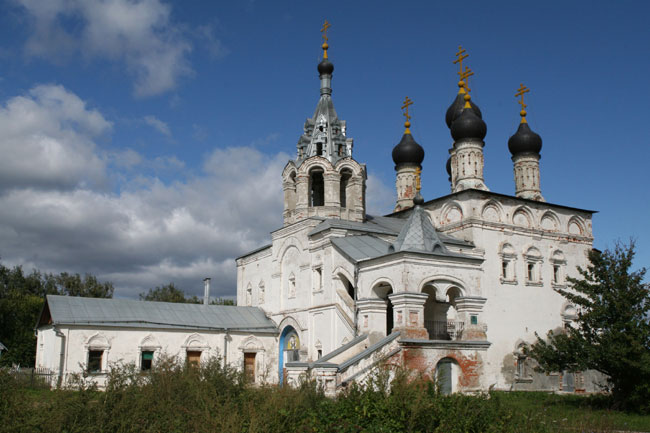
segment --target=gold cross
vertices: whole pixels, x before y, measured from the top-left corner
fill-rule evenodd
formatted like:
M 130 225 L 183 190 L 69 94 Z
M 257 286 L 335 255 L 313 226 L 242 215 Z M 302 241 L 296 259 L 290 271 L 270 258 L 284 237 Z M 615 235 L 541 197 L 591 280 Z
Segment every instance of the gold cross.
M 462 76 L 463 70 L 462 63 L 463 59 L 467 58 L 469 54 L 465 54 L 466 50 L 461 47 L 463 46 L 459 45 L 459 51 L 456 53 L 457 59 L 452 62 L 455 64 L 459 63 L 459 69 L 460 67 L 458 74 Z
M 415 183 L 416 190 L 418 193 L 421 189 L 421 173 L 422 171 L 420 167 L 417 167 L 415 171 L 416 177 L 416 185 Z
M 409 109 L 408 107 L 413 104 L 413 101 L 407 96 L 406 96 L 402 106 L 401 105 L 401 109 L 405 110 L 405 113 L 402 114 L 405 116 L 407 122 L 409 121 L 411 117 L 409 114 Z
M 515 95 L 515 97 L 521 97 L 520 101 L 518 101 L 522 108 L 522 112 L 527 106 L 528 105 L 524 103 L 524 94 L 530 92 L 530 89 L 525 86 L 521 82 L 520 87 Z
M 323 33 L 322 37 L 326 43 L 328 41 L 327 32 L 328 28 L 332 26 L 331 25 L 326 19 L 325 21 L 321 30 L 319 30 Z
M 474 72 L 467 66 L 466 65 L 464 71 L 460 73 L 460 80 L 464 82 L 464 86 L 468 92 L 472 90 L 468 87 L 468 80 L 467 80 L 469 77 L 474 75 Z

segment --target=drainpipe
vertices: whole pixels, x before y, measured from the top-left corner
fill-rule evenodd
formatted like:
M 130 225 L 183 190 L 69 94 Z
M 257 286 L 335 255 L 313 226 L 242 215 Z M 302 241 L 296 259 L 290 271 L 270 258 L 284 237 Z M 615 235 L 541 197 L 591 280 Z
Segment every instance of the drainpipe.
M 228 328 L 224 328 L 224 334 L 223 353 L 223 363 L 224 369 L 227 365 L 227 360 L 228 340 Z
M 354 274 L 354 337 L 358 336 L 358 308 L 357 304 L 358 296 L 358 280 L 359 272 L 358 263 L 355 263 Z

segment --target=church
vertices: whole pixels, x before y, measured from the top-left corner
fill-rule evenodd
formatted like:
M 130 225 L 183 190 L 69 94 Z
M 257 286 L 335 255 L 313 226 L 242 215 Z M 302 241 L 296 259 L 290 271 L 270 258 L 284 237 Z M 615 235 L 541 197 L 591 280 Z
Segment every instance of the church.
M 146 371 L 165 353 L 197 364 L 213 356 L 244 370 L 252 381 L 295 385 L 306 375 L 317 380 L 329 396 L 385 365 L 410 369 L 439 382 L 442 392 L 476 392 L 490 389 L 586 392 L 595 391 L 597 377 L 592 372 L 547 374 L 535 373 L 533 361 L 526 358 L 523 348 L 550 330 L 570 327 L 578 311 L 554 290 L 566 287 L 568 276 L 578 277 L 577 266 L 585 267 L 593 241 L 591 221 L 594 211 L 546 202 L 540 187 L 541 138 L 527 123 L 524 98 L 529 89 L 521 85 L 516 94 L 521 105 L 521 121 L 507 144 L 512 155 L 515 196 L 490 191 L 483 177 L 486 125 L 466 83 L 473 72 L 462 63 L 468 54 L 460 46 L 454 62 L 459 69 L 458 93 L 446 112 L 445 121 L 453 140 L 447 163 L 450 194 L 426 201 L 420 193 L 420 178 L 425 152 L 410 132 L 409 97 L 404 100 L 405 131 L 391 153 L 395 166 L 397 199 L 393 213 L 383 216 L 366 214 L 366 165 L 354 158 L 354 140 L 347 135 L 347 122 L 338 117 L 332 98 L 334 65 L 328 56 L 327 21 L 323 29 L 323 59 L 317 66 L 320 93 L 313 116 L 306 119 L 294 157 L 277 176 L 284 193 L 283 225 L 271 233 L 269 243 L 236 259 L 237 277 L 237 306 L 215 306 L 49 296 L 38 324 L 37 366 L 57 371 L 60 382 L 70 373 L 86 371 L 100 383 L 112 363 L 133 362 Z

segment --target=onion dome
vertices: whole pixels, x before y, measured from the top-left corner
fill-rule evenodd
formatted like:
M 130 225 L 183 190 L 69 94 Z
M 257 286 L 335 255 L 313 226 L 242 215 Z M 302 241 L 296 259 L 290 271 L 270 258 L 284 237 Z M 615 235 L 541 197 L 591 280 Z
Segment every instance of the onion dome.
M 487 131 L 487 127 L 484 121 L 476 115 L 469 105 L 469 95 L 465 95 L 466 104 L 460 116 L 454 120 L 451 126 L 451 134 L 455 142 L 467 139 L 475 139 L 482 140 L 485 138 Z
M 332 63 L 326 58 L 324 58 L 318 65 L 318 69 L 319 75 L 323 75 L 327 74 L 330 75 L 333 73 L 334 67 Z
M 407 164 L 420 166 L 424 158 L 424 150 L 413 138 L 409 131 L 403 135 L 403 136 L 400 142 L 393 148 L 392 155 L 393 160 L 396 166 Z
M 401 108 L 405 110 L 404 115 L 406 119 L 404 124 L 405 130 L 401 141 L 393 148 L 392 157 L 396 166 L 397 167 L 404 164 L 420 166 L 424 158 L 424 150 L 413 138 L 410 131 L 411 124 L 409 119 L 412 117 L 408 114 L 409 107 L 413 103 L 407 95 Z
M 540 153 L 542 146 L 542 140 L 540 136 L 530 129 L 527 122 L 521 122 L 516 132 L 508 141 L 508 146 L 509 150 L 513 156 L 524 153 Z
M 524 103 L 524 95 L 530 91 L 527 87 L 521 84 L 515 96 L 522 98 L 519 102 L 522 108 L 520 112 L 521 120 L 518 128 L 516 132 L 508 141 L 508 148 L 513 156 L 525 153 L 540 153 L 542 146 L 542 139 L 538 134 L 532 131 L 528 125 L 526 118 L 527 113 L 525 109 L 528 105 Z
M 452 104 L 448 108 L 446 113 L 445 120 L 448 128 L 451 128 L 452 122 L 456 119 L 461 115 L 464 108 L 464 92 L 462 93 L 459 92 L 456 98 Z M 482 114 L 478 106 L 472 101 L 470 101 L 470 105 L 472 110 L 477 117 L 482 119 Z

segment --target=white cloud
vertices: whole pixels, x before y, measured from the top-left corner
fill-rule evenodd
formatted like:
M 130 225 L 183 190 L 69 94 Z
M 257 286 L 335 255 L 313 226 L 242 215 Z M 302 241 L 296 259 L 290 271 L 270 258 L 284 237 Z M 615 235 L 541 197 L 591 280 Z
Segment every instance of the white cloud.
M 134 296 L 152 287 L 172 281 L 192 294 L 201 295 L 203 277 L 213 277 L 213 295 L 234 296 L 236 277 L 234 258 L 269 242 L 269 232 L 281 226 L 283 201 L 280 175 L 290 155 L 283 153 L 266 155 L 252 146 L 215 148 L 205 155 L 203 165 L 197 172 L 188 174 L 183 161 L 171 155 L 150 159 L 131 149 L 109 152 L 99 151 L 94 139 L 111 130 L 111 124 L 97 111 L 89 108 L 79 97 L 59 86 L 38 86 L 24 96 L 12 97 L 0 111 L 0 130 L 6 131 L 0 139 L 0 255 L 4 265 L 24 264 L 26 271 L 34 267 L 47 272 L 89 272 L 116 284 L 116 296 Z M 391 208 L 394 195 L 372 175 L 368 180 L 368 211 L 382 213 Z M 185 179 L 166 184 L 150 173 L 161 170 L 184 170 Z M 119 178 L 120 192 L 112 192 L 86 180 L 94 176 L 101 180 Z M 275 133 L 254 142 L 266 142 L 278 138 Z
M 56 62 L 79 52 L 87 58 L 106 58 L 124 62 L 128 70 L 134 77 L 134 91 L 137 96 L 149 96 L 162 93 L 175 87 L 179 78 L 193 73 L 187 58 L 192 48 L 190 41 L 182 34 L 180 27 L 171 21 L 171 6 L 158 0 L 16 0 L 33 20 L 33 32 L 26 44 L 26 53 L 31 56 L 43 57 Z M 212 34 L 213 44 L 220 42 Z
M 152 115 L 148 115 L 143 118 L 145 123 L 153 128 L 162 134 L 169 137 L 171 136 L 171 131 L 168 125 L 164 122 Z
M 384 215 L 392 212 L 396 202 L 396 189 L 387 187 L 378 177 L 369 174 L 366 184 L 367 188 L 366 201 L 367 213 L 374 215 Z
M 61 86 L 51 85 L 41 85 L 30 90 L 27 95 L 10 98 L 0 110 L 0 155 L 0 190 L 18 187 L 57 188 L 71 188 L 81 185 L 99 185 L 105 181 L 105 162 L 99 157 L 93 140 L 111 130 L 112 125 L 97 110 L 89 109 L 81 99 Z

